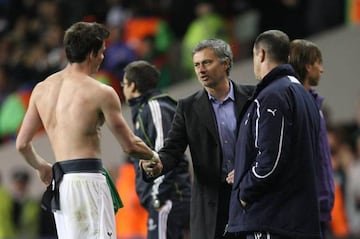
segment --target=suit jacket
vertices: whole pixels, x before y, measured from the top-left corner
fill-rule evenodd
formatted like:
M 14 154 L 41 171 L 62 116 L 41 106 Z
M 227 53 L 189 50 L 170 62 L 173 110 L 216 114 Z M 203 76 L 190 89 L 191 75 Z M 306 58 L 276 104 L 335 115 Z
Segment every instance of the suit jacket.
M 191 233 L 191 238 L 211 239 L 215 239 L 215 230 L 224 230 L 224 228 L 215 228 L 219 223 L 217 220 L 217 215 L 219 196 L 219 190 L 222 183 L 221 178 L 222 152 L 215 115 L 210 101 L 207 92 L 203 89 L 190 96 L 179 101 L 170 131 L 163 147 L 159 152 L 160 157 L 164 167 L 163 172 L 165 173 L 177 166 L 178 162 L 184 158 L 182 156 L 188 145 L 191 154 L 193 169 L 193 184 L 192 189 L 190 227 Z M 235 112 L 239 123 L 243 107 L 252 94 L 254 86 L 240 86 L 233 83 L 235 96 Z M 225 225 L 227 221 L 219 224 Z

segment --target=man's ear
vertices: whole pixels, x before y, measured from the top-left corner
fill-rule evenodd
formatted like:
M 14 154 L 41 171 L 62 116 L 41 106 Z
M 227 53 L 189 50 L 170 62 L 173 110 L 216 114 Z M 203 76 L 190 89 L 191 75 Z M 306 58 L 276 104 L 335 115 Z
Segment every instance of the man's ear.
M 262 48 L 259 49 L 259 54 L 260 62 L 264 62 L 266 57 L 266 53 L 264 49 Z
M 137 90 L 135 82 L 128 82 L 128 86 L 127 86 L 130 90 L 131 92 L 135 93 Z
M 310 64 L 305 64 L 305 68 L 308 73 L 311 69 L 312 65 Z
M 136 83 L 134 82 L 132 82 L 128 84 L 127 87 L 130 92 L 131 92 L 132 96 L 137 97 L 141 95 L 141 94 L 138 90 L 136 86 Z
M 87 57 L 90 61 L 91 60 L 95 57 L 93 53 L 93 51 L 92 51 L 88 53 Z
M 89 59 L 93 59 L 97 57 L 97 54 L 92 50 L 89 54 Z
M 224 60 L 224 64 L 226 71 L 230 66 L 230 59 L 228 58 L 226 58 L 225 62 Z

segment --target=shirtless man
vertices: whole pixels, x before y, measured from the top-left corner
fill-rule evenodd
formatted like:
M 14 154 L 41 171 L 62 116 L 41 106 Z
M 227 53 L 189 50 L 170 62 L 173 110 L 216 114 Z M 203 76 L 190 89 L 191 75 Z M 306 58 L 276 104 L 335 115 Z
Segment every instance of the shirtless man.
M 116 238 L 114 213 L 111 195 L 105 177 L 102 173 L 102 168 L 100 146 L 100 129 L 105 121 L 126 154 L 136 158 L 158 159 L 157 154 L 147 147 L 145 143 L 133 134 L 122 115 L 120 100 L 114 89 L 91 78 L 91 74 L 97 71 L 104 57 L 105 39 L 109 36 L 109 32 L 100 24 L 79 22 L 73 25 L 65 32 L 64 41 L 65 52 L 69 63 L 64 69 L 50 76 L 35 86 L 31 96 L 30 102 L 16 141 L 16 147 L 25 160 L 37 171 L 42 181 L 47 185 L 51 184 L 48 190 L 52 191 L 52 199 L 51 208 L 54 212 L 58 235 L 60 239 L 89 238 Z M 40 156 L 33 147 L 31 141 L 42 125 L 45 129 L 55 155 L 56 163 L 52 165 Z

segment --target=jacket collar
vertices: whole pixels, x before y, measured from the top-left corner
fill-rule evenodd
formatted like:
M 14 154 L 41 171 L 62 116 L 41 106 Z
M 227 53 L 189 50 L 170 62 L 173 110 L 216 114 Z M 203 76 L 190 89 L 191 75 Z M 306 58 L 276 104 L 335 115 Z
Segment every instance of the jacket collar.
M 149 91 L 137 97 L 128 100 L 128 103 L 131 109 L 131 112 L 133 120 L 135 120 L 137 116 L 139 109 L 151 98 L 156 95 L 162 94 L 161 93 L 161 91 L 157 89 L 152 89 L 154 90 L 149 90 Z
M 264 77 L 258 84 L 256 88 L 254 96 L 256 96 L 260 91 L 273 82 L 285 76 L 292 76 L 296 77 L 296 74 L 293 68 L 290 64 L 283 64 L 278 66 L 273 69 L 266 75 Z

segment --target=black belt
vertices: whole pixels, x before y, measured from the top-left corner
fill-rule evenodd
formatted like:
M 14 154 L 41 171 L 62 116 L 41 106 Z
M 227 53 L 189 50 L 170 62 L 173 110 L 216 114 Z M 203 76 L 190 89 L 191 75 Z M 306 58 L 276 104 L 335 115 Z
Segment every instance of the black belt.
M 87 159 L 82 159 L 68 160 L 55 163 L 54 166 L 58 163 L 60 167 L 63 173 L 63 174 L 72 173 L 88 172 L 89 173 L 102 173 L 102 163 L 100 159 L 90 158 L 85 158 Z
M 60 182 L 61 182 L 64 174 L 71 173 L 78 173 L 82 172 L 93 173 L 102 173 L 102 163 L 100 159 L 92 158 L 86 158 L 84 159 L 67 160 L 65 161 L 57 162 L 52 166 L 53 178 L 51 184 L 47 188 L 43 195 L 41 203 L 42 208 L 48 211 L 60 210 L 59 191 Z

